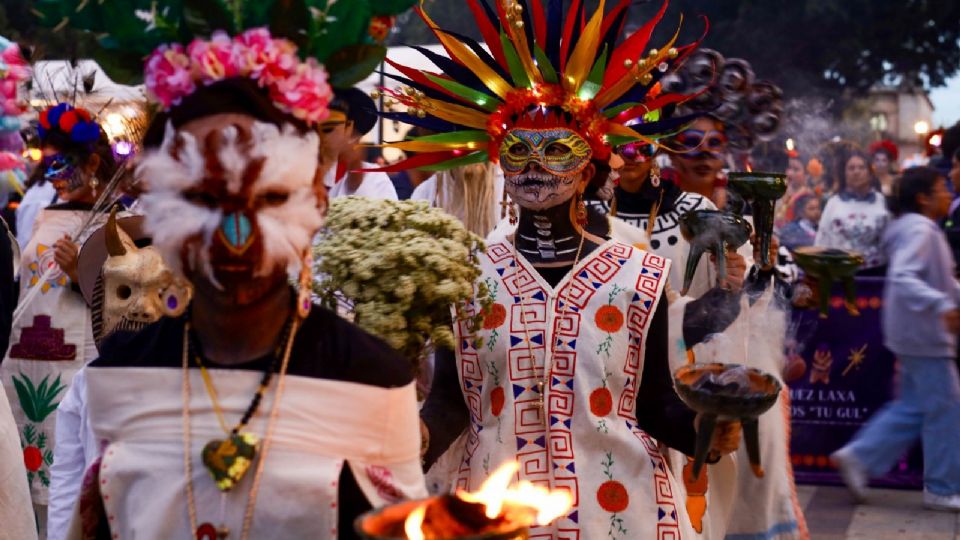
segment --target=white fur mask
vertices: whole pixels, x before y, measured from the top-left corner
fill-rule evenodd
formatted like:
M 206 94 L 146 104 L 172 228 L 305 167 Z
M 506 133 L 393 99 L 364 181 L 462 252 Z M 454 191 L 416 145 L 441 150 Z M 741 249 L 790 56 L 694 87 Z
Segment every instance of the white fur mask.
M 279 267 L 291 272 L 298 272 L 315 232 L 323 225 L 323 211 L 319 209 L 314 183 L 318 167 L 319 138 L 316 133 L 300 134 L 288 124 L 282 130 L 271 124 L 256 122 L 248 130 L 232 126 L 210 132 L 202 142 L 187 132 L 178 132 L 168 123 L 162 147 L 145 155 L 137 169 L 137 176 L 147 185 L 147 192 L 142 198 L 148 232 L 152 235 L 154 244 L 171 266 L 180 271 L 183 263 L 195 271 L 204 271 L 212 283 L 217 284 L 211 256 L 244 260 L 254 265 L 256 277 L 269 275 Z

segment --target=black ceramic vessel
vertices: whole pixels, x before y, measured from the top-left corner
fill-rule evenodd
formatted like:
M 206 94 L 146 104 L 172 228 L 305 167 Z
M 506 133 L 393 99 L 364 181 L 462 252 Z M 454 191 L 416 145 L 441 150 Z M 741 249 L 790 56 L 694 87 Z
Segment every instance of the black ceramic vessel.
M 752 227 L 742 216 L 729 212 L 714 210 L 695 210 L 685 213 L 680 219 L 680 232 L 690 245 L 690 249 L 686 263 L 683 287 L 681 294 L 686 294 L 694 277 L 699 261 L 704 253 L 709 251 L 716 259 L 719 280 L 726 278 L 725 253 L 727 249 L 737 249 L 748 241 L 752 232 Z
M 728 186 L 732 189 L 751 205 L 754 229 L 759 238 L 762 265 L 766 268 L 772 264 L 770 257 L 770 247 L 772 239 L 774 226 L 775 204 L 786 192 L 787 187 L 785 174 L 762 172 L 736 172 L 728 174 Z
M 782 387 L 779 381 L 771 375 L 753 368 L 744 368 L 749 378 L 750 387 L 737 389 L 719 388 L 698 384 L 705 377 L 719 375 L 726 371 L 744 367 L 737 364 L 708 363 L 687 365 L 677 370 L 674 375 L 675 385 L 679 397 L 693 410 L 701 414 L 697 435 L 697 442 L 692 473 L 696 481 L 706 460 L 717 420 L 739 420 L 742 426 L 745 445 L 754 474 L 763 477 L 759 445 L 758 418 L 776 403 Z
M 805 273 L 818 281 L 820 318 L 827 318 L 829 311 L 830 295 L 833 283 L 839 281 L 843 283 L 845 294 L 845 305 L 848 312 L 854 316 L 860 315 L 856 305 L 856 290 L 854 276 L 864 262 L 863 256 L 856 252 L 832 248 L 811 246 L 798 248 L 792 252 L 794 260 Z

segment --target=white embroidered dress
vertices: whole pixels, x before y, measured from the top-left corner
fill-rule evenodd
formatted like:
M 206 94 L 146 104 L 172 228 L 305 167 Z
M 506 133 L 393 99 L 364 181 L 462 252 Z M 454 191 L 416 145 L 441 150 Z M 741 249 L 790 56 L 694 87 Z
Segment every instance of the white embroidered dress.
M 0 375 L 20 432 L 28 478 L 34 504 L 46 505 L 53 457 L 56 411 L 57 406 L 66 393 L 76 372 L 98 354 L 93 340 L 89 311 L 81 295 L 71 290 L 70 278 L 54 262 L 54 243 L 66 235 L 74 234 L 89 216 L 89 211 L 43 209 L 38 218 L 35 232 L 22 255 L 20 273 L 20 299 L 21 303 L 36 287 L 40 290 L 11 330 L 9 347 L 0 370 Z M 79 243 L 83 242 L 108 216 L 99 214 Z M 42 280 L 43 274 L 49 267 L 52 271 Z
M 481 262 L 482 278 L 494 303 L 479 332 L 471 334 L 465 322 L 457 326 L 460 385 L 472 418 L 456 477 L 456 486 L 476 490 L 488 473 L 507 460 L 518 460 L 521 479 L 573 493 L 574 507 L 550 526 L 531 530 L 531 538 L 572 539 L 668 539 L 691 538 L 681 496 L 655 441 L 636 425 L 635 396 L 642 375 L 646 337 L 671 266 L 663 257 L 611 240 L 585 257 L 554 289 L 505 239 L 491 240 Z M 550 374 L 546 386 L 546 423 L 542 417 L 538 389 L 545 363 Z M 479 309 L 476 300 L 466 309 Z

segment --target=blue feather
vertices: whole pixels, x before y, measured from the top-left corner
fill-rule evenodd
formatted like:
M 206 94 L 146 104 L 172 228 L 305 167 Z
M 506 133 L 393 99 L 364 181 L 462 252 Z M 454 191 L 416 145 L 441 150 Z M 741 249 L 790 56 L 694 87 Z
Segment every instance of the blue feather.
M 456 131 L 460 129 L 465 129 L 464 127 L 430 116 L 423 118 L 406 113 L 396 112 L 389 112 L 383 111 L 378 114 L 382 118 L 393 120 L 431 130 L 440 133 L 444 133 Z
M 560 43 L 563 31 L 563 0 L 549 0 L 547 7 L 547 27 L 546 48 L 545 52 L 552 65 L 559 70 L 560 62 Z
M 484 91 L 488 88 L 472 71 L 450 59 L 420 46 L 412 46 L 412 48 L 418 51 L 433 63 L 436 67 L 459 83 L 478 91 Z
M 456 33 L 448 31 L 443 32 L 457 39 L 469 47 L 485 63 L 499 75 L 506 80 L 510 80 L 510 76 L 499 64 L 487 50 L 475 40 L 466 36 Z M 480 90 L 486 91 L 488 89 L 484 88 Z

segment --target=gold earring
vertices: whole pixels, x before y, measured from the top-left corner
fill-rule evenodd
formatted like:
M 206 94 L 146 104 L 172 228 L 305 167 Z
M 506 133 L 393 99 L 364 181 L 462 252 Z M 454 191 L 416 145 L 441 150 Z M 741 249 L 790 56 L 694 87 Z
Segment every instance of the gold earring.
M 305 319 L 308 315 L 312 307 L 312 292 L 313 276 L 312 267 L 313 261 L 310 255 L 310 248 L 309 247 L 304 255 L 302 266 L 299 277 L 299 288 L 297 302 L 297 313 L 301 320 Z
M 654 158 L 650 173 L 650 177 L 651 185 L 656 188 L 660 186 L 661 182 L 661 171 L 659 165 Z
M 578 224 L 582 227 L 586 226 L 587 222 L 587 211 L 582 192 L 577 195 L 576 220 Z

